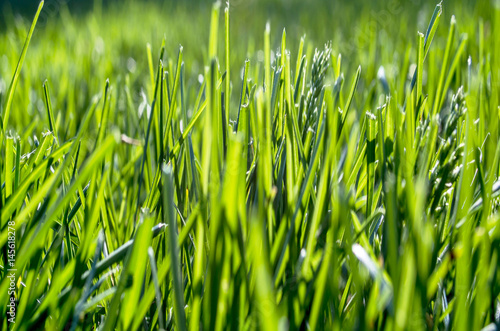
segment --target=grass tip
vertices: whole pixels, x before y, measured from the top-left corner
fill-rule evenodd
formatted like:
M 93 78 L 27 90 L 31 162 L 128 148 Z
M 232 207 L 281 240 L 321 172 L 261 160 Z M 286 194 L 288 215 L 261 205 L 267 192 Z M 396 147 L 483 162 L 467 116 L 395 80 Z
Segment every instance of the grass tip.
M 366 116 L 367 118 L 372 120 L 376 120 L 376 115 L 368 111 L 366 111 Z

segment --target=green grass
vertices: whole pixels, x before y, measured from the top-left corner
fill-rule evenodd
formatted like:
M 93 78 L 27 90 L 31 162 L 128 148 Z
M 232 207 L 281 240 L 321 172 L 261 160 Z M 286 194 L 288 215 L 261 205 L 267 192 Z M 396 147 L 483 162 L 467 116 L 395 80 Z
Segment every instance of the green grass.
M 248 329 L 388 329 L 476 330 L 500 327 L 500 183 L 499 177 L 500 6 L 494 1 L 422 4 L 416 21 L 414 4 L 393 3 L 395 8 L 355 1 L 338 5 L 292 3 L 285 16 L 278 15 L 280 2 L 257 0 L 246 7 L 238 1 L 189 10 L 189 6 L 166 7 L 152 2 L 102 6 L 95 0 L 93 12 L 76 16 L 64 4 L 55 17 L 45 15 L 42 2 L 32 24 L 7 12 L 5 30 L 0 33 L 1 183 L 0 283 L 1 327 L 19 330 L 164 329 L 195 330 Z M 15 275 L 16 324 L 8 324 L 10 273 Z M 245 16 L 244 11 L 260 6 L 267 9 L 269 23 L 261 15 Z

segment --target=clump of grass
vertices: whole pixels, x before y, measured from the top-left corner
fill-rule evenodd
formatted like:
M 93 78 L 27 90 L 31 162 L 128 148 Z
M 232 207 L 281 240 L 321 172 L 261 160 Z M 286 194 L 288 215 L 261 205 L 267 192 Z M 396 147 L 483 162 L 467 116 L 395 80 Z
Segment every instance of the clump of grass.
M 313 51 L 302 38 L 296 55 L 289 51 L 285 30 L 275 54 L 271 52 L 271 26 L 265 26 L 263 60 L 232 62 L 240 40 L 232 37 L 229 7 L 224 12 L 224 29 L 219 29 L 220 3 L 212 7 L 208 48 L 202 73 L 191 71 L 182 45 L 171 58 L 167 53 L 168 42 L 163 40 L 156 59 L 151 45 L 144 50 L 146 64 L 138 77 L 121 73 L 117 63 L 109 80 L 102 80 L 100 88 L 77 91 L 66 86 L 95 87 L 80 76 L 72 80 L 65 74 L 41 84 L 19 79 L 42 2 L 23 47 L 2 112 L 0 176 L 1 187 L 0 296 L 3 317 L 12 298 L 16 308 L 15 325 L 2 318 L 2 328 L 27 329 L 270 329 L 492 329 L 499 325 L 500 294 L 499 171 L 499 146 L 498 44 L 491 41 L 500 34 L 496 7 L 488 35 L 483 21 L 463 29 L 477 32 L 479 42 L 454 35 L 461 31 L 454 17 L 443 28 L 441 3 L 436 6 L 425 34 L 418 34 L 414 48 L 394 50 L 404 55 L 399 74 L 386 75 L 383 67 L 374 75 L 375 52 L 369 51 L 356 71 L 346 71 L 334 42 Z M 40 91 L 43 115 L 35 115 L 28 124 L 23 113 L 31 89 Z M 91 55 L 81 55 L 89 76 L 99 48 Z M 140 103 L 133 97 L 136 90 L 142 90 Z M 478 60 L 464 58 L 466 49 Z M 411 62 L 416 63 L 414 72 L 407 72 Z M 66 27 L 75 28 L 67 16 Z M 12 277 L 16 288 L 9 293 Z

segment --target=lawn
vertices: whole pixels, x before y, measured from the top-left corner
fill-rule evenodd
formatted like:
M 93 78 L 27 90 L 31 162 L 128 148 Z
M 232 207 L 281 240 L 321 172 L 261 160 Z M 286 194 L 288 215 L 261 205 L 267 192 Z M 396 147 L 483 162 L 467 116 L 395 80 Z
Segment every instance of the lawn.
M 500 0 L 457 1 L 326 1 L 232 0 L 228 3 L 200 1 L 90 1 L 86 4 L 64 0 L 37 2 L 25 0 L 13 5 L 4 4 L 0 17 L 0 326 L 2 330 L 229 330 L 498 330 L 500 320 Z

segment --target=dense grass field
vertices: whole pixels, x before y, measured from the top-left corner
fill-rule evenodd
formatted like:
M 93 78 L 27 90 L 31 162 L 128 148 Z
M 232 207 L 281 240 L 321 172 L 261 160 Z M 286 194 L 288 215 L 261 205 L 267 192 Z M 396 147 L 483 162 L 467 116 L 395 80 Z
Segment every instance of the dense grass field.
M 59 0 L 25 7 L 23 15 L 6 5 L 0 25 L 0 212 L 0 325 L 2 330 L 137 330 L 220 330 L 224 329 L 261 330 L 497 330 L 500 326 L 500 2 L 495 0 L 461 1 L 321 1 L 233 0 L 229 3 L 129 1 L 109 3 L 97 0 L 76 11 L 69 0 Z

